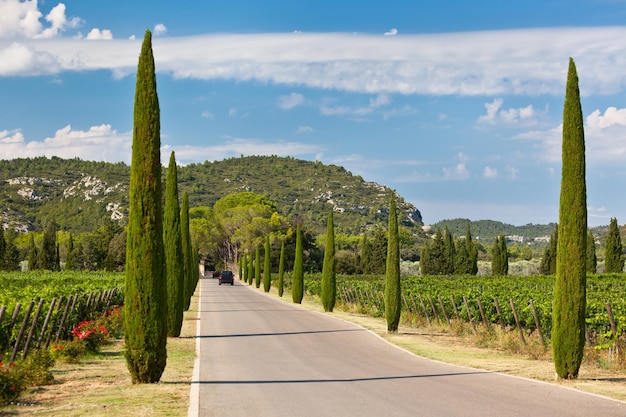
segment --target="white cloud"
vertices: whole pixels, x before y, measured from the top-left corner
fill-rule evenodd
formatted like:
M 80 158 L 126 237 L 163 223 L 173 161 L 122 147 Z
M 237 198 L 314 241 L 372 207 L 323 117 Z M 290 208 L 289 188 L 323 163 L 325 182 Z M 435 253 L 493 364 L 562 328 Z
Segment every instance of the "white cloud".
M 324 103 L 320 106 L 320 110 L 323 115 L 332 116 L 356 116 L 360 117 L 368 115 L 372 113 L 378 108 L 386 106 L 390 104 L 391 100 L 387 94 L 381 94 L 369 99 L 369 105 L 360 107 L 336 106 L 334 104 L 336 100 L 332 99 L 326 99 Z M 390 114 L 386 116 L 392 115 Z
M 487 179 L 493 179 L 497 177 L 498 176 L 498 172 L 497 169 L 496 169 L 488 166 L 484 168 L 483 173 L 483 177 Z
M 393 28 L 389 31 L 384 33 L 385 36 L 394 36 L 398 34 L 398 30 L 395 28 Z
M 193 146 L 189 145 L 181 146 L 177 146 L 163 145 L 161 154 L 164 163 L 167 162 L 162 155 L 168 155 L 173 148 L 175 150 L 177 159 L 183 163 L 188 163 L 206 160 L 214 161 L 244 155 L 266 155 L 289 156 L 312 156 L 318 154 L 322 150 L 320 146 L 307 144 L 298 142 L 266 141 L 260 139 L 250 138 L 238 138 L 226 137 L 224 143 L 208 146 Z
M 286 110 L 290 110 L 304 103 L 305 100 L 303 95 L 296 93 L 291 93 L 290 95 L 282 96 L 278 97 L 278 105 L 280 109 Z
M 296 133 L 300 134 L 307 133 L 311 133 L 315 130 L 311 127 L 309 126 L 299 126 L 297 129 Z
M 201 115 L 202 118 L 210 119 L 214 119 L 214 114 L 206 110 L 202 112 Z
M 598 108 L 585 118 L 585 135 L 586 159 L 588 164 L 622 164 L 626 156 L 626 109 L 620 109 L 613 107 L 608 107 L 603 114 Z M 532 142 L 533 157 L 546 162 L 561 162 L 562 125 L 558 126 L 547 130 L 530 131 L 516 136 L 516 139 Z
M 618 93 L 626 87 L 626 75 L 619 64 L 626 55 L 626 44 L 614 40 L 626 38 L 626 27 L 573 28 L 539 29 L 408 35 L 397 37 L 358 34 L 324 33 L 246 34 L 214 34 L 183 37 L 166 37 L 154 39 L 153 46 L 158 71 L 171 74 L 174 78 L 219 79 L 250 81 L 373 94 L 476 95 L 501 96 L 509 94 L 520 95 L 563 94 L 569 56 L 575 56 L 583 95 Z M 16 36 L 14 28 L 20 28 L 22 35 L 19 41 L 26 48 L 54 58 L 48 66 L 39 68 L 36 74 L 106 69 L 132 75 L 140 46 L 135 42 L 116 42 L 112 45 L 86 44 L 82 39 L 55 38 L 46 42 L 27 38 L 43 31 L 31 22 L 27 37 L 25 29 L 14 22 L 7 29 L 2 26 L 5 36 Z M 0 40 L 0 52 L 9 48 L 16 40 Z M 511 115 L 518 118 L 524 117 L 524 110 Z M 0 72 L 0 76 L 14 73 Z M 0 13 L 2 21 L 7 19 Z M 14 5 L 21 2 L 9 1 Z
M 539 111 L 531 105 L 520 108 L 516 108 L 502 109 L 503 102 L 503 98 L 495 98 L 492 102 L 484 104 L 486 110 L 486 114 L 479 117 L 477 122 L 489 124 L 522 125 L 528 126 L 536 124 L 539 118 L 542 117 L 545 112 Z
M 62 3 L 57 3 L 44 18 L 49 25 L 45 28 L 41 21 L 43 14 L 38 8 L 37 1 L 29 0 L 2 0 L 0 3 L 0 38 L 31 38 L 38 39 L 56 37 L 59 33 L 71 28 L 78 27 L 82 21 L 78 18 L 74 17 L 68 20 L 66 16 L 66 6 Z
M 86 39 L 91 40 L 109 40 L 113 39 L 112 31 L 105 29 L 101 31 L 101 30 L 97 28 L 93 28 L 87 35 Z
M 39 141 L 26 141 L 20 129 L 0 131 L 0 159 L 29 158 L 41 156 L 51 157 L 55 156 L 68 159 L 79 158 L 84 160 L 113 162 L 122 161 L 130 164 L 132 148 L 132 132 L 119 133 L 108 124 L 93 126 L 86 130 L 75 130 L 69 125 L 56 131 L 53 137 L 49 137 Z M 183 163 L 188 163 L 209 160 L 218 160 L 245 155 L 312 156 L 320 154 L 324 149 L 320 146 L 297 142 L 272 141 L 250 138 L 238 138 L 226 137 L 222 143 L 209 146 L 194 146 L 190 145 L 174 146 L 162 142 L 161 155 L 163 164 L 167 165 L 171 150 L 175 149 L 177 160 Z
M 156 37 L 157 36 L 163 35 L 167 32 L 167 28 L 164 24 L 160 23 L 158 24 L 156 24 L 153 31 Z
M 232 117 L 236 116 L 238 112 L 237 109 L 233 108 L 230 108 L 228 112 L 228 116 Z
M 55 156 L 70 159 L 76 157 L 87 160 L 100 160 L 114 162 L 121 161 L 130 162 L 132 136 L 130 132 L 120 134 L 108 124 L 90 127 L 88 131 L 73 130 L 70 125 L 56 131 L 54 136 L 40 141 L 26 141 L 20 130 L 8 131 L 0 131 L 0 142 L 2 146 L 0 150 L 0 157 L 4 159 L 23 158 L 41 156 L 51 157 Z
M 465 163 L 460 163 L 453 167 L 449 168 L 445 167 L 443 169 L 443 180 L 465 180 L 469 179 L 470 175 Z

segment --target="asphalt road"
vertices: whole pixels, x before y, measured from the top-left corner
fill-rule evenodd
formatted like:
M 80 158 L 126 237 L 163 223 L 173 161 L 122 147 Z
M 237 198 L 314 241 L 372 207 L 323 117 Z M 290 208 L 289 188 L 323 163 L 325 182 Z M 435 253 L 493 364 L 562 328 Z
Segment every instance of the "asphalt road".
M 281 302 L 236 280 L 235 285 L 219 285 L 215 279 L 202 279 L 200 285 L 200 320 L 198 326 L 199 349 L 197 362 L 199 366 L 194 374 L 190 415 L 230 417 L 303 417 L 348 416 L 365 417 L 438 416 L 491 417 L 516 416 L 553 417 L 626 416 L 626 403 L 611 400 L 540 382 L 440 363 L 417 357 L 393 346 L 359 326 L 291 304 L 290 297 Z

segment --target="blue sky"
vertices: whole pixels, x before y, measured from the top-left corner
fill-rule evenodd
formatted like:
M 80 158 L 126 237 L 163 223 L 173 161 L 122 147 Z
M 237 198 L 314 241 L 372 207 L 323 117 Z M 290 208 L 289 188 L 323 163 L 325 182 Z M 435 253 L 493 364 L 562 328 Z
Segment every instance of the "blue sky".
M 517 225 L 558 221 L 561 122 L 568 58 L 575 58 L 580 81 L 587 148 L 588 219 L 591 226 L 608 224 L 611 217 L 626 223 L 626 208 L 622 191 L 626 175 L 626 0 L 462 1 L 238 1 L 220 2 L 34 1 L 0 0 L 0 158 L 47 156 L 130 162 L 134 81 L 137 59 L 145 29 L 152 30 L 161 113 L 162 157 L 165 163 L 173 149 L 181 164 L 246 155 L 282 155 L 340 165 L 364 179 L 388 185 L 418 207 L 426 224 L 452 218 L 491 219 Z

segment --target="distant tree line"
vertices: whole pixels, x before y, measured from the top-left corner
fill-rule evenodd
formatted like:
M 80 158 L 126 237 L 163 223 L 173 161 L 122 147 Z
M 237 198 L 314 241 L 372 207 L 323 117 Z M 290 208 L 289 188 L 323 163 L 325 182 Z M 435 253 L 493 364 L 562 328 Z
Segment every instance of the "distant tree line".
M 475 275 L 478 271 L 478 249 L 472 237 L 469 224 L 467 224 L 466 233 L 464 239 L 455 239 L 446 226 L 443 233 L 438 228 L 431 242 L 426 242 L 421 252 L 420 265 L 420 270 L 422 275 L 442 275 L 463 274 Z

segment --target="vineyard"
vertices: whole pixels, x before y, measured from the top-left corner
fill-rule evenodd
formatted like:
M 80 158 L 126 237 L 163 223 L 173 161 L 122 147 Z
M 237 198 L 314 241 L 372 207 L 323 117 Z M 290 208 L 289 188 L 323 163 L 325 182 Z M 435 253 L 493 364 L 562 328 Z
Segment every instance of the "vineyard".
M 549 339 L 552 326 L 552 303 L 554 284 L 554 276 L 505 277 L 440 276 L 406 277 L 402 280 L 403 311 L 416 316 L 424 322 L 450 323 L 455 320 L 488 326 L 495 325 L 520 331 L 520 336 L 537 331 L 545 341 Z M 601 347 L 611 347 L 614 341 L 626 335 L 626 276 L 621 274 L 588 275 L 587 282 L 587 340 L 590 345 Z M 340 276 L 337 280 L 338 297 L 343 303 L 356 305 L 364 312 L 382 317 L 384 311 L 384 276 L 364 276 L 357 279 L 353 276 Z M 308 275 L 306 282 L 307 294 L 320 295 L 320 281 L 318 275 Z
M 120 273 L 96 272 L 92 273 L 78 272 L 48 272 L 43 271 L 27 273 L 1 273 L 0 278 L 0 342 L 0 358 L 9 354 L 11 363 L 20 352 L 24 358 L 31 348 L 47 348 L 50 343 L 71 336 L 71 329 L 81 321 L 90 318 L 95 314 L 104 313 L 110 306 L 124 303 L 122 289 L 125 274 Z

